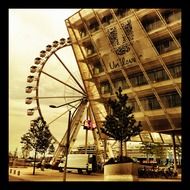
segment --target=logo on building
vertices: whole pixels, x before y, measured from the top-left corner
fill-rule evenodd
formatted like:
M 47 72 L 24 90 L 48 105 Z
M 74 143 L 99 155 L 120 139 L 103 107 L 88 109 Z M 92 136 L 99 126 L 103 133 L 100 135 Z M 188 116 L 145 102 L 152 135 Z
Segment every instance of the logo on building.
M 122 27 L 125 33 L 125 36 L 120 29 L 119 31 L 116 26 L 112 27 L 107 30 L 108 34 L 108 39 L 109 37 L 110 42 L 114 48 L 115 51 L 117 55 L 122 55 L 130 51 L 130 44 L 129 42 L 133 40 L 134 36 L 133 30 L 131 22 L 131 20 L 127 20 L 126 23 L 122 23 Z

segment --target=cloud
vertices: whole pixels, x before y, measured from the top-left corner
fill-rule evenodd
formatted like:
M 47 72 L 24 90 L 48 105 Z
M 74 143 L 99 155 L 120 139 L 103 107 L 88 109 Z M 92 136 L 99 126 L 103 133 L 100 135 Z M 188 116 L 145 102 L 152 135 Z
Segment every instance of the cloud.
M 17 148 L 21 147 L 20 138 L 27 131 L 30 126 L 30 120 L 34 119 L 39 116 L 38 112 L 35 112 L 34 116 L 27 116 L 27 109 L 36 106 L 35 100 L 31 105 L 25 105 L 25 98 L 28 96 L 35 96 L 35 92 L 28 94 L 25 93 L 25 87 L 29 85 L 27 82 L 27 76 L 31 75 L 30 68 L 34 63 L 34 59 L 39 56 L 39 52 L 54 41 L 64 37 L 68 37 L 67 30 L 65 24 L 65 19 L 72 15 L 72 14 L 78 10 L 68 9 L 9 9 L 9 149 L 13 151 Z M 74 95 L 78 94 L 67 87 L 66 88 L 52 80 L 45 81 L 48 77 L 43 77 L 44 79 L 41 78 L 41 82 L 40 86 L 41 90 L 41 95 L 47 96 L 52 95 L 56 96 L 65 95 L 66 92 Z M 46 119 L 50 122 L 63 112 L 65 110 L 53 110 L 49 109 L 49 103 L 58 105 L 63 103 L 66 101 L 61 99 L 55 100 L 51 99 L 51 102 L 47 100 L 40 101 L 40 106 Z M 49 70 L 48 72 L 74 86 L 76 85 L 58 61 L 54 59 L 51 63 L 52 65 L 48 66 L 48 65 L 43 69 Z M 78 74 L 76 74 L 77 66 L 71 48 L 65 48 L 63 52 L 57 52 L 60 57 L 77 78 L 79 80 Z M 64 116 L 50 125 L 50 129 L 59 141 L 65 133 L 67 127 L 68 113 Z M 85 132 L 82 126 L 81 127 L 74 146 L 84 144 L 85 139 Z M 89 131 L 89 142 L 93 142 L 92 134 Z M 60 65 L 59 68 L 56 64 L 54 68 L 53 64 L 55 63 Z

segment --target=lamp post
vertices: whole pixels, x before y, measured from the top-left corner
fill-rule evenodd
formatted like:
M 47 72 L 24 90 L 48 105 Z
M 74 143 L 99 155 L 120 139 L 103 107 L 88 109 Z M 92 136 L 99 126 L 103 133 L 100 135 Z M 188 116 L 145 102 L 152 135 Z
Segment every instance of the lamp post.
M 67 134 L 66 151 L 65 149 L 65 151 L 66 157 L 64 169 L 63 181 L 66 181 L 66 177 L 67 163 L 69 150 L 70 142 L 69 143 L 70 135 L 71 123 L 71 119 L 73 116 L 75 112 L 75 110 L 72 115 L 71 117 L 71 111 L 69 111 L 68 125 Z M 70 105 L 72 107 L 77 108 L 73 106 L 67 103 L 68 104 L 64 104 L 57 106 L 53 105 L 49 105 L 49 107 L 54 108 L 58 108 L 66 105 Z
M 67 136 L 66 151 L 66 157 L 64 169 L 63 181 L 66 181 L 66 176 L 67 164 L 69 149 L 69 143 L 70 133 L 71 119 L 71 111 L 69 111 L 68 125 Z
M 86 130 L 85 133 L 85 154 L 87 154 L 88 138 L 88 130 L 90 130 L 90 123 L 91 121 L 87 119 L 85 120 L 84 121 L 84 125 L 83 129 Z
M 65 149 L 66 157 L 64 169 L 64 173 L 63 180 L 66 181 L 66 175 L 67 163 L 69 151 L 70 144 L 69 140 L 70 140 L 71 122 L 73 119 L 73 117 L 76 112 L 81 104 L 80 104 L 76 107 L 71 104 L 72 103 L 76 102 L 81 101 L 81 103 L 85 101 L 87 101 L 85 96 L 84 98 L 83 96 L 83 98 L 72 101 L 58 106 L 53 105 L 49 105 L 49 107 L 53 108 L 57 108 L 68 105 L 73 108 L 75 108 L 75 109 L 71 115 L 71 111 L 69 110 L 68 126 L 67 135 L 66 150 Z
M 87 154 L 87 150 L 88 142 L 88 129 L 86 129 L 85 142 L 85 154 Z

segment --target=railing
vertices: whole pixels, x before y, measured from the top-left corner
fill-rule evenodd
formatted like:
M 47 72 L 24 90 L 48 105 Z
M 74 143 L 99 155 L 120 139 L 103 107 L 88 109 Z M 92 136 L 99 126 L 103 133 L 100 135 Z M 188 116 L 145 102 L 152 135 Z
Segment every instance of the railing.
M 164 41 L 160 41 L 157 45 L 156 43 L 155 46 L 157 50 L 159 53 L 160 54 L 162 54 L 173 50 L 177 48 L 176 45 L 172 40 L 168 39 Z
M 145 24 L 144 26 L 147 32 L 149 32 L 156 29 L 160 28 L 162 26 L 162 22 L 158 20 L 158 21 L 153 22 L 149 24 Z
M 175 13 L 168 16 L 165 16 L 165 19 L 168 24 L 176 21 L 181 20 L 181 12 L 177 12 L 179 13 Z

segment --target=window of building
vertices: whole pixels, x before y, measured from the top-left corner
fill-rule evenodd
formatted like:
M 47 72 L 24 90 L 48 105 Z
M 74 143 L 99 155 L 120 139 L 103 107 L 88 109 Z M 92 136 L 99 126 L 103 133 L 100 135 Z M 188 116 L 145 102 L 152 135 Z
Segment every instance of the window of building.
M 177 63 L 175 64 L 174 64 L 167 66 L 172 76 L 175 78 L 181 77 L 181 63 Z
M 169 23 L 167 24 L 174 22 L 178 20 L 181 20 L 181 10 L 179 9 L 168 9 L 163 12 L 162 13 L 163 18 L 165 19 L 166 23 Z
M 100 83 L 101 94 L 111 93 L 111 87 L 108 81 Z
M 87 32 L 85 28 L 83 27 L 82 26 L 79 30 L 80 37 L 82 38 L 86 36 L 87 34 Z
M 87 56 L 89 56 L 93 54 L 94 52 L 95 54 L 95 49 L 93 45 L 89 42 L 87 43 L 82 44 L 84 45 Z
M 109 15 L 104 16 L 101 21 L 104 26 L 106 26 L 113 22 L 114 19 L 113 18 L 112 14 L 107 14 Z
M 166 38 L 168 39 L 159 40 L 161 41 L 154 42 L 154 44 L 156 48 L 159 53 L 160 54 L 165 53 L 169 51 L 171 51 L 177 48 L 177 47 L 173 40 L 171 39 L 173 38 Z
M 148 97 L 143 98 L 140 100 L 145 111 L 146 110 L 151 110 L 160 109 L 161 108 L 159 103 L 154 95 L 150 96 L 146 96 Z
M 90 31 L 93 32 L 97 31 L 98 29 L 99 31 L 99 25 L 97 21 L 95 20 L 94 20 L 90 22 L 89 26 L 88 26 Z
M 132 86 L 139 86 L 147 84 L 146 78 L 144 77 L 143 73 L 135 73 L 137 74 L 129 75 L 129 79 L 132 84 Z
M 103 69 L 101 64 L 99 60 L 97 60 L 95 64 L 94 62 L 93 74 L 98 74 L 103 72 Z
M 128 102 L 128 106 L 129 105 L 133 107 L 133 111 L 135 112 L 139 112 L 140 110 L 140 109 L 136 101 L 134 100 L 129 100 Z
M 129 13 L 131 9 L 123 8 L 119 8 L 115 10 L 115 13 L 117 17 L 122 18 L 128 14 L 129 14 Z
M 157 97 L 151 96 L 149 97 L 147 97 L 148 102 L 149 106 L 150 111 L 151 110 L 160 109 L 161 108 L 156 98 Z
M 142 24 L 147 32 L 160 28 L 163 24 L 162 23 L 158 17 L 154 17 L 152 18 L 148 18 L 143 20 L 142 23 Z
M 147 71 L 147 73 L 149 77 L 152 82 L 157 82 L 167 80 L 169 79 L 164 69 L 160 67 L 158 68 L 152 69 Z
M 165 94 L 161 94 L 160 97 L 163 103 L 166 108 L 174 107 L 178 107 L 181 106 L 181 99 L 178 93 L 176 92 L 172 92 Z
M 115 89 L 118 90 L 120 86 L 123 90 L 124 89 L 130 88 L 129 87 L 124 77 L 122 78 L 120 78 L 113 81 Z

